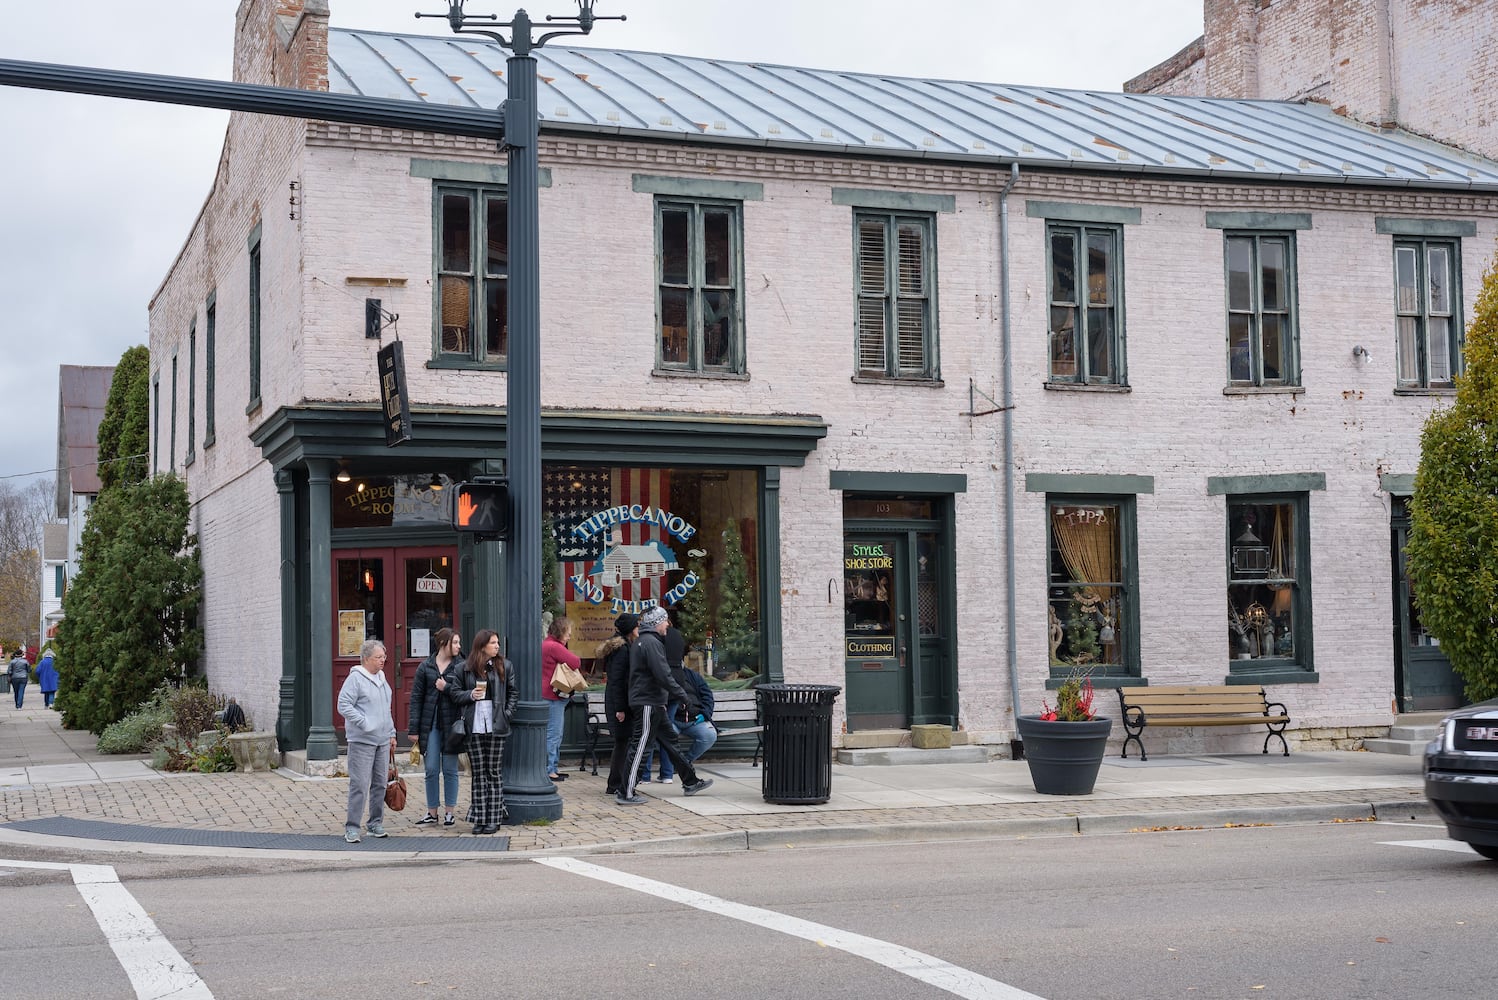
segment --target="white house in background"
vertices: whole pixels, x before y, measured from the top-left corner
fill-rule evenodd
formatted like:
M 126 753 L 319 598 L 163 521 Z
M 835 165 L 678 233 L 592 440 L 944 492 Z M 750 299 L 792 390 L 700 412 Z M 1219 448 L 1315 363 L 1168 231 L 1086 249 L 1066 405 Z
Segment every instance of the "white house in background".
M 68 580 L 68 523 L 59 521 L 43 524 L 41 552 L 40 590 L 40 627 L 41 645 L 45 647 L 49 639 L 54 638 L 56 627 L 63 617 L 62 600 Z
M 943 723 L 1003 754 L 1022 714 L 1080 668 L 1102 688 L 1141 684 L 1261 684 L 1289 707 L 1298 746 L 1348 745 L 1392 722 L 1392 702 L 1440 697 L 1439 684 L 1400 686 L 1394 644 L 1420 642 L 1398 553 L 1399 498 L 1416 469 L 1421 421 L 1452 396 L 1464 331 L 1498 227 L 1498 163 L 1405 131 L 1373 129 L 1314 104 L 1141 95 L 921 79 L 554 44 L 539 50 L 543 506 L 558 526 L 621 526 L 624 544 L 703 549 L 700 568 L 568 590 L 566 613 L 586 632 L 630 604 L 670 603 L 692 573 L 708 611 L 751 609 L 740 652 L 767 680 L 840 684 L 833 736 Z M 332 745 L 332 697 L 367 635 L 386 640 L 392 684 L 408 685 L 433 628 L 492 628 L 505 575 L 499 556 L 427 515 L 445 502 L 447 482 L 491 472 L 505 440 L 508 171 L 492 140 L 234 114 L 209 198 L 150 305 L 153 466 L 186 477 L 202 547 L 209 682 L 276 725 L 283 749 Z M 331 28 L 326 3 L 243 0 L 236 20 L 235 79 L 429 103 L 498 108 L 507 53 L 488 41 Z M 375 353 L 401 337 L 411 405 L 411 439 L 385 445 Z M 1184 732 L 1173 749 L 1257 749 L 1262 736 Z M 604 553 L 573 544 L 557 578 L 578 578 Z M 749 585 L 725 596 L 726 567 L 742 562 Z M 370 337 L 366 316 L 400 320 Z
M 98 429 L 103 418 L 114 370 L 114 366 L 85 366 L 63 365 L 59 367 L 59 395 L 56 474 L 56 517 L 66 522 L 65 583 L 76 574 L 81 536 L 88 512 L 101 488 L 97 465 L 98 453 Z

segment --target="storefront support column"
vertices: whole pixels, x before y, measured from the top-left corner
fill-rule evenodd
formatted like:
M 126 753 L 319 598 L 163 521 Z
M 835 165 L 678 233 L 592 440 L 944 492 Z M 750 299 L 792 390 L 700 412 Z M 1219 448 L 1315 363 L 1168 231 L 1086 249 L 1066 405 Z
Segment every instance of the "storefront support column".
M 282 751 L 302 749 L 304 745 L 305 723 L 304 708 L 297 699 L 297 677 L 301 667 L 297 641 L 299 623 L 301 619 L 298 595 L 295 479 L 289 468 L 276 471 L 275 477 L 279 501 L 280 525 L 280 586 L 282 639 L 281 648 L 283 670 L 279 688 L 279 708 L 276 730 L 279 747 Z
M 767 466 L 763 471 L 763 487 L 761 493 L 759 545 L 763 569 L 761 574 L 760 629 L 764 659 L 761 676 L 768 682 L 778 683 L 784 680 L 782 617 L 780 597 L 781 567 L 780 563 L 781 541 L 780 502 L 780 466 Z
M 332 632 L 332 601 L 330 571 L 331 545 L 331 478 L 333 462 L 323 459 L 309 459 L 306 463 L 308 469 L 309 567 L 307 606 L 310 618 L 309 643 L 310 722 L 306 750 L 308 760 L 332 760 L 337 758 L 338 746 L 333 721 L 332 666 L 333 637 Z

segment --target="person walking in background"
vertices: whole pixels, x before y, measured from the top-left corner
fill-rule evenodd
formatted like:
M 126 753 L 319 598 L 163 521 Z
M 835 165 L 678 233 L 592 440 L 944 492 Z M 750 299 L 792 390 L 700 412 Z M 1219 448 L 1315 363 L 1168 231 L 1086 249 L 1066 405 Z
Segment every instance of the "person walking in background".
M 502 791 L 502 761 L 505 742 L 518 701 L 518 691 L 511 678 L 511 666 L 500 654 L 499 638 L 494 631 L 485 630 L 478 633 L 466 663 L 447 690 L 452 701 L 461 708 L 468 735 L 467 742 L 471 774 L 470 804 L 467 820 L 474 824 L 474 833 L 480 835 L 495 834 L 507 816 Z
M 690 678 L 701 680 L 699 675 L 685 670 L 684 663 L 687 644 L 681 632 L 668 619 L 668 626 L 662 639 L 668 666 L 672 674 L 688 696 L 688 703 L 672 702 L 667 706 L 664 740 L 675 743 L 681 734 L 689 728 L 694 728 L 693 744 L 695 748 L 708 732 L 712 737 L 694 754 L 689 751 L 686 755 L 688 760 L 696 761 L 717 739 L 717 731 L 710 723 L 702 726 L 696 717 L 703 715 L 703 721 L 711 718 L 712 696 L 707 694 L 707 709 L 704 716 L 701 707 L 701 696 Z M 659 783 L 670 783 L 675 779 L 670 757 L 661 751 L 661 762 L 658 774 Z M 649 783 L 653 762 L 658 746 L 654 745 L 647 750 L 644 766 L 638 780 Z
M 3 644 L 0 644 L 0 663 L 5 663 L 6 667 L 0 671 L 0 676 L 3 676 L 5 686 L 6 694 L 10 695 L 10 677 L 8 663 L 3 654 Z
M 551 621 L 542 648 L 542 666 L 541 689 L 548 708 L 548 720 L 546 736 L 547 763 L 549 778 L 556 783 L 565 779 L 566 775 L 560 771 L 560 747 L 562 742 L 566 707 L 572 697 L 570 693 L 559 694 L 552 688 L 552 678 L 558 663 L 564 663 L 576 670 L 580 670 L 582 660 L 567 647 L 572 629 L 571 623 L 566 617 L 558 616 Z
M 49 648 L 43 654 L 35 669 L 40 692 L 44 698 L 44 707 L 51 708 L 58 686 L 58 673 L 55 667 L 52 653 Z
M 461 668 L 461 638 L 450 628 L 441 628 L 433 636 L 436 651 L 419 665 L 413 683 L 409 706 L 409 734 L 413 743 L 424 748 L 425 793 L 427 812 L 415 825 L 434 825 L 438 822 L 439 780 L 445 812 L 441 823 L 453 827 L 459 787 L 459 767 L 458 754 L 443 753 L 444 738 L 461 712 L 447 693 L 448 685 Z
M 631 649 L 630 663 L 629 702 L 638 715 L 633 728 L 627 755 L 629 759 L 627 784 L 615 799 L 621 804 L 631 805 L 641 804 L 646 800 L 635 793 L 636 778 L 647 747 L 665 734 L 664 719 L 666 706 L 669 701 L 687 702 L 687 695 L 672 677 L 667 663 L 663 640 L 669 622 L 665 609 L 655 605 L 641 617 L 641 635 Z M 673 743 L 661 742 L 660 747 L 681 775 L 684 794 L 692 796 L 711 786 L 712 779 L 699 778 L 691 762 L 683 758 Z
M 15 708 L 19 709 L 23 707 L 24 692 L 29 679 L 30 667 L 29 663 L 25 656 L 25 648 L 23 645 L 8 665 L 8 673 L 11 690 L 14 695 L 14 702 Z
M 596 656 L 604 665 L 606 681 L 605 692 L 605 709 L 613 739 L 613 745 L 610 756 L 610 768 L 606 783 L 606 794 L 617 795 L 624 788 L 627 759 L 626 748 L 633 726 L 633 712 L 629 704 L 629 668 L 631 649 L 638 637 L 639 619 L 634 614 L 624 613 L 615 619 L 616 635 L 599 645 Z
M 367 806 L 368 816 L 367 832 L 376 839 L 388 836 L 383 827 L 384 797 L 390 762 L 396 746 L 396 731 L 391 713 L 392 693 L 383 671 L 387 655 L 384 644 L 376 639 L 366 639 L 361 647 L 359 664 L 351 669 L 339 692 L 337 708 L 344 721 L 348 747 L 347 767 L 349 782 L 344 841 L 351 844 L 361 842 L 361 826 Z

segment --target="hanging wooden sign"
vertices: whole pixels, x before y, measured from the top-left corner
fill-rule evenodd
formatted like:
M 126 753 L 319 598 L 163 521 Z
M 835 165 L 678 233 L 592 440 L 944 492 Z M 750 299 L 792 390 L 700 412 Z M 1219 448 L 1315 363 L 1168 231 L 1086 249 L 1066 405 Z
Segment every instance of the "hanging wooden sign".
M 403 356 L 402 342 L 397 340 L 381 348 L 378 353 L 378 370 L 383 422 L 386 444 L 393 447 L 411 438 L 410 425 L 409 402 Z

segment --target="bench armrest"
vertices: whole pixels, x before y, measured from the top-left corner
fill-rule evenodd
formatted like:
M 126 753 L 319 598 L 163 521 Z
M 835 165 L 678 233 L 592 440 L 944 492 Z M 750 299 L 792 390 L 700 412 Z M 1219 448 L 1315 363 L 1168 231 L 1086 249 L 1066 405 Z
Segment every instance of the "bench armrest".
M 1269 710 L 1277 708 L 1279 710 L 1277 714 L 1286 716 L 1289 715 L 1287 707 L 1284 703 L 1274 702 L 1268 702 L 1266 698 L 1265 707 L 1265 714 L 1268 715 L 1276 714 Z

